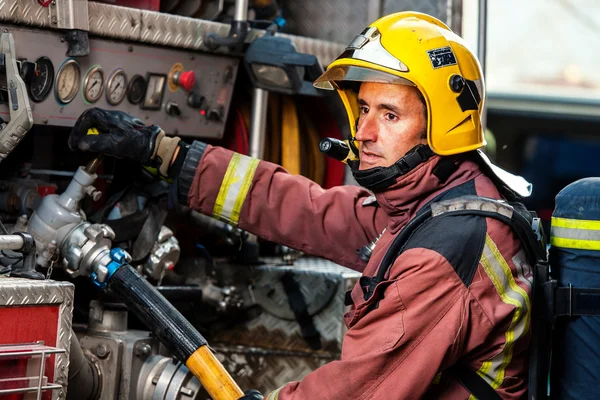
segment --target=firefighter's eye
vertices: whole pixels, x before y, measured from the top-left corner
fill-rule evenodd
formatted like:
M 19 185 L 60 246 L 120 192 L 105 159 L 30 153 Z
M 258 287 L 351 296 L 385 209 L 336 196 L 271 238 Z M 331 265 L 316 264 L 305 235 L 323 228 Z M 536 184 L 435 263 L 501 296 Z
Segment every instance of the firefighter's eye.
M 400 118 L 396 115 L 392 113 L 386 113 L 385 116 L 386 119 L 390 121 L 395 121 L 399 119 Z

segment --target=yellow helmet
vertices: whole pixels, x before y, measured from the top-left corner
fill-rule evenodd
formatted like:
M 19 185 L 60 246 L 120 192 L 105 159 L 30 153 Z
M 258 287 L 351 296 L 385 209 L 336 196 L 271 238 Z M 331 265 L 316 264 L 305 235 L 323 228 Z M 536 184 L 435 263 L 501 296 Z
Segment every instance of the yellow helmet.
M 331 90 L 336 89 L 347 111 L 353 141 L 356 135 L 356 123 L 359 113 L 356 90 L 343 82 L 372 82 L 413 85 L 420 91 L 425 101 L 427 110 L 427 141 L 434 154 L 449 155 L 473 151 L 486 145 L 480 117 L 484 101 L 484 77 L 479 62 L 460 37 L 451 31 L 449 27 L 434 17 L 416 12 L 399 12 L 381 18 L 373 23 L 352 41 L 346 49 L 314 83 L 314 87 Z

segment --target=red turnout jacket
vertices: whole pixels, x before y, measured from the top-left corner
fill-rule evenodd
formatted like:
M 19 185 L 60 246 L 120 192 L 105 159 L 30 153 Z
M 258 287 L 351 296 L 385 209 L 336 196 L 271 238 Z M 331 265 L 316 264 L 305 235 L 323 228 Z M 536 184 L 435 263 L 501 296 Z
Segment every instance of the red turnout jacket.
M 444 370 L 459 362 L 480 374 L 505 399 L 521 398 L 526 394 L 531 301 L 531 271 L 519 242 L 509 227 L 495 219 L 464 215 L 439 217 L 418 228 L 389 270 L 387 280 L 376 286 L 377 295 L 365 301 L 363 289 L 359 281 L 350 294 L 355 305 L 344 317 L 348 330 L 345 336 L 340 360 L 329 363 L 296 382 L 291 382 L 269 394 L 268 399 L 290 400 L 337 399 L 468 399 L 470 394 Z M 360 187 L 344 186 L 326 190 L 306 178 L 289 174 L 278 165 L 254 159 L 217 147 L 199 148 L 196 141 L 188 153 L 180 174 L 179 199 L 199 212 L 219 218 L 266 239 L 330 260 L 358 271 L 367 277 L 374 276 L 391 242 L 418 210 L 431 201 L 472 194 L 500 199 L 498 190 L 473 161 L 462 161 L 455 172 L 442 183 L 432 172 L 441 158 L 436 155 L 399 179 L 388 189 L 375 195 Z M 368 263 L 361 260 L 355 251 L 373 240 L 383 232 Z M 372 304 L 376 297 L 380 304 Z

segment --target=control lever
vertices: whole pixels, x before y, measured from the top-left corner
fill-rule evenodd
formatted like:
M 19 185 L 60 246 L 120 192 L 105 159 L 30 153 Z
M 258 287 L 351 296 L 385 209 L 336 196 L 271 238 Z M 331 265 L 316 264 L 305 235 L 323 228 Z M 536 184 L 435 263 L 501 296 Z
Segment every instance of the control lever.
M 11 33 L 2 33 L 0 36 L 0 67 L 5 71 L 6 77 L 8 97 L 8 102 L 10 121 L 0 123 L 0 162 L 7 157 L 9 153 L 13 150 L 33 125 L 33 119 L 31 107 L 28 98 L 26 86 L 19 73 L 16 61 L 14 40 Z

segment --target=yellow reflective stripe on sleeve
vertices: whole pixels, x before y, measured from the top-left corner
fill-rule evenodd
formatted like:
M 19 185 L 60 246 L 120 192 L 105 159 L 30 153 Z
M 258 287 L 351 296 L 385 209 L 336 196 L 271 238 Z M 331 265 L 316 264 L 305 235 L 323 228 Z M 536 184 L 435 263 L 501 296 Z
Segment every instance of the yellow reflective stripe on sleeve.
M 585 230 L 596 230 L 600 231 L 600 221 L 594 220 L 569 219 L 557 217 L 551 217 L 551 223 L 552 227 L 567 228 L 571 228 Z
M 480 263 L 493 284 L 503 302 L 515 307 L 510 325 L 505 335 L 505 343 L 502 351 L 490 360 L 483 362 L 481 368 L 476 372 L 481 376 L 495 389 L 501 386 L 504 380 L 506 368 L 512 359 L 514 343 L 527 332 L 529 328 L 531 305 L 527 292 L 518 285 L 508 264 L 488 234 L 486 239 Z
M 252 183 L 259 160 L 235 152 L 229 164 L 221 185 L 213 210 L 213 217 L 220 219 L 233 224 L 237 224 L 242 206 L 247 196 L 250 187 Z
M 600 221 L 590 220 L 568 219 L 564 218 L 552 217 L 551 226 L 551 232 L 550 242 L 554 247 L 588 250 L 600 250 Z
M 569 239 L 551 236 L 550 243 L 553 246 L 561 248 L 577 249 L 582 250 L 600 250 L 600 241 L 587 240 Z

